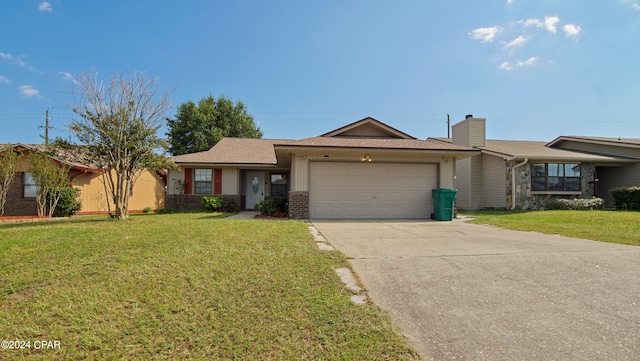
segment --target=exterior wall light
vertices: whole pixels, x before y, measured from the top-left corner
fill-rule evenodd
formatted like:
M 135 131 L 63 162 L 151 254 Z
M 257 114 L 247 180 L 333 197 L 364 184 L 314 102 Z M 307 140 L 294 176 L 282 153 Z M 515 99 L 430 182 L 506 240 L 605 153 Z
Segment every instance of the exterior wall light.
M 363 162 L 372 162 L 372 158 L 368 155 L 365 155 L 362 159 Z

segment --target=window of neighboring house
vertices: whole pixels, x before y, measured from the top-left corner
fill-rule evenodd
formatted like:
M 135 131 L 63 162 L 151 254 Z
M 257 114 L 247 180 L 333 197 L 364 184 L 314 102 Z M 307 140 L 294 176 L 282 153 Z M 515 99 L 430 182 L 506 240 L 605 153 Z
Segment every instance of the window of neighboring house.
M 37 188 L 35 181 L 30 173 L 25 172 L 24 174 L 23 172 L 23 197 L 26 198 L 36 198 Z
M 194 194 L 212 194 L 212 169 L 194 169 Z
M 567 191 L 576 192 L 581 190 L 580 179 L 580 164 L 562 163 L 543 163 L 538 164 L 532 164 L 531 169 L 532 191 Z
M 287 178 L 287 174 L 271 174 L 271 196 L 288 196 Z

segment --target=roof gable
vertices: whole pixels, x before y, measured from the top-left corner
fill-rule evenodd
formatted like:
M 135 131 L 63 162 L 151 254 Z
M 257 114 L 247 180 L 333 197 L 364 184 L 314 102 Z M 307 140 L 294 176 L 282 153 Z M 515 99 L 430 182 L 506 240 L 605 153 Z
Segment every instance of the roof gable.
M 379 121 L 371 117 L 368 117 L 355 122 L 321 135 L 320 137 L 333 137 L 356 138 L 375 138 L 398 139 L 416 139 L 416 138 L 405 133 Z
M 506 160 L 521 159 L 552 161 L 600 162 L 606 163 L 628 162 L 629 158 L 622 157 L 610 154 L 598 154 L 588 153 L 581 151 L 551 147 L 546 142 L 538 141 L 500 140 L 486 140 L 486 146 L 473 148 L 481 150 L 483 154 L 500 157 Z M 451 143 L 451 138 L 428 138 L 437 141 L 445 143 Z
M 78 152 L 82 152 L 82 147 L 77 147 L 70 149 L 49 148 L 45 145 L 41 144 L 31 144 L 18 143 L 14 144 L 4 144 L 0 145 L 0 152 L 10 148 L 16 151 L 36 152 L 44 154 L 60 164 L 70 167 L 70 169 L 93 173 L 94 172 L 100 172 L 101 170 L 98 166 L 81 163 L 77 159 L 81 158 Z M 53 154 L 50 152 L 52 151 L 56 152 Z
M 636 138 L 617 138 L 597 137 L 575 136 L 560 136 L 547 144 L 552 147 L 557 145 L 563 142 L 569 141 L 586 143 L 591 144 L 599 144 L 616 146 L 621 147 L 640 148 L 640 139 Z

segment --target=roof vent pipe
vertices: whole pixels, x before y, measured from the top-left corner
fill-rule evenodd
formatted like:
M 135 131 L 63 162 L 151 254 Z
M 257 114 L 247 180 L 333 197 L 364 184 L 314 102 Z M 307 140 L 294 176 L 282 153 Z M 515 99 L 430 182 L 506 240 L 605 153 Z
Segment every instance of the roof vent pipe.
M 467 114 L 465 117 L 465 119 L 473 118 L 473 115 L 471 114 Z

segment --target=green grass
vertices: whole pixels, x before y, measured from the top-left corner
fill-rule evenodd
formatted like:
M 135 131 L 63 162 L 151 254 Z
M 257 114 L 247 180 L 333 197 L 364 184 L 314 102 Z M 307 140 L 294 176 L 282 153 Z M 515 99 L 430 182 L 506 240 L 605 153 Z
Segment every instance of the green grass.
M 126 221 L 109 221 L 100 216 L 52 222 L 0 223 L 0 339 L 61 341 L 59 350 L 0 350 L 0 359 L 93 359 L 108 360 L 131 359 L 302 359 L 345 360 L 412 359 L 416 356 L 385 314 L 373 304 L 355 305 L 350 301 L 350 294 L 334 272 L 334 268 L 348 266 L 343 254 L 317 250 L 305 223 L 294 221 L 228 220 L 212 214 L 136 214 Z
M 473 223 L 486 224 L 515 230 L 532 231 L 600 241 L 618 243 L 639 246 L 640 242 L 640 212 L 628 212 L 599 210 L 589 211 L 511 211 L 487 210 L 489 211 L 461 212 L 464 216 L 474 217 Z

